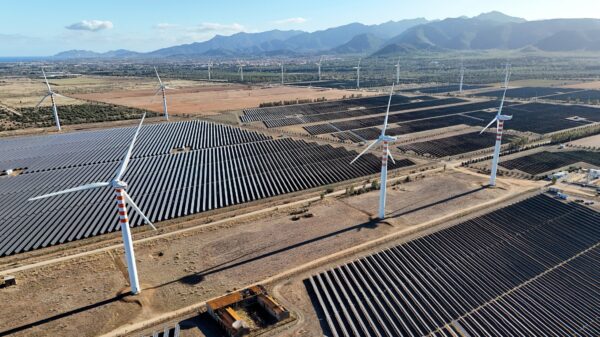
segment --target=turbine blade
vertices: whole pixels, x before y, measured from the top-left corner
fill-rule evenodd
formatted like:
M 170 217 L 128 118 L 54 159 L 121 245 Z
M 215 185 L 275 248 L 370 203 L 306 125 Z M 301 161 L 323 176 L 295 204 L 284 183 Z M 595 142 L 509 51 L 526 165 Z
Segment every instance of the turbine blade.
M 46 98 L 50 96 L 49 94 L 48 94 L 44 96 L 35 107 L 34 109 L 37 109 L 43 102 Z
M 379 139 L 376 139 L 359 154 L 350 164 L 352 164 L 357 160 L 370 149 L 379 142 Z
M 86 190 L 104 187 L 110 185 L 110 183 L 106 182 L 95 182 L 97 183 L 92 183 L 73 188 L 68 189 L 39 196 L 28 199 L 28 201 L 32 201 L 51 197 L 64 194 L 76 192 Z
M 497 116 L 481 131 L 480 134 L 481 134 L 485 131 L 495 122 L 496 122 L 496 121 L 498 117 Z
M 157 69 L 158 68 L 154 67 L 155 72 L 159 82 L 162 87 L 163 84 L 159 75 L 157 71 Z
M 157 230 L 155 226 L 153 224 L 146 216 L 132 199 L 126 191 L 124 191 L 124 195 L 126 200 L 135 211 L 144 219 L 145 223 L 151 226 L 155 231 Z
M 390 150 L 388 148 L 387 152 L 388 156 L 392 161 L 395 165 L 396 163 L 394 159 Z
M 51 89 L 48 81 L 43 67 L 41 68 L 45 81 L 45 82 L 47 86 L 49 92 L 51 92 Z
M 146 115 L 146 113 L 144 113 L 136 131 L 134 135 L 131 143 L 119 168 L 116 173 L 116 180 L 120 180 L 122 177 L 126 169 L 132 154 L 133 148 Z
M 390 108 L 394 90 L 394 84 L 392 84 L 391 89 L 390 95 L 387 108 L 382 131 L 381 136 L 385 135 L 385 132 L 387 128 L 388 123 L 388 119 Z

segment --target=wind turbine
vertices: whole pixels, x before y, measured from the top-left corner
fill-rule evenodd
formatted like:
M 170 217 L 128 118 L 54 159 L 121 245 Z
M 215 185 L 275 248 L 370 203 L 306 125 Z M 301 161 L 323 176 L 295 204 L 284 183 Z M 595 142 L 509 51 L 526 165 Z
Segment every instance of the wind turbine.
M 463 88 L 464 76 L 465 70 L 464 65 L 461 60 L 460 78 L 459 91 L 460 94 L 464 93 L 463 92 Z
M 281 84 L 284 85 L 284 66 L 283 62 L 280 63 L 281 71 Z
M 396 141 L 396 137 L 389 136 L 385 134 L 388 124 L 388 118 L 392 99 L 394 91 L 394 85 L 393 83 L 391 90 L 381 135 L 375 140 L 353 160 L 350 164 L 352 164 L 364 154 L 377 144 L 382 142 L 381 172 L 380 198 L 379 207 L 379 212 L 378 216 L 380 220 L 385 218 L 386 191 L 387 183 L 387 162 L 388 156 L 395 165 L 395 162 L 389 148 L 389 143 Z
M 355 69 L 357 70 L 357 89 L 360 88 L 360 67 L 361 59 L 360 57 L 358 63 L 357 67 L 352 68 Z
M 159 75 L 155 66 L 154 69 L 158 80 L 159 82 L 159 86 L 154 96 L 155 96 L 160 92 L 162 92 L 163 104 L 163 110 L 165 118 L 167 121 L 169 118 L 167 104 L 166 93 L 166 89 L 172 89 L 163 84 Z
M 244 78 L 243 67 L 245 66 L 238 61 L 238 71 L 240 74 L 240 81 L 244 82 Z
M 497 169 L 499 158 L 504 122 L 512 119 L 512 116 L 506 115 L 502 115 L 502 111 L 508 86 L 508 82 L 510 77 L 509 67 L 507 65 L 506 71 L 504 91 L 499 109 L 495 117 L 480 133 L 481 134 L 487 129 L 495 122 L 497 122 L 496 140 L 493 157 L 491 170 L 490 183 L 492 187 L 496 185 L 496 179 Z
M 396 84 L 399 85 L 400 77 L 400 58 L 399 56 L 396 66 L 395 64 L 396 72 Z
M 322 80 L 321 71 L 322 59 L 323 61 L 323 56 L 321 56 L 318 63 L 315 64 L 318 66 L 318 80 L 320 81 Z
M 48 81 L 43 67 L 41 68 L 47 87 L 48 91 L 47 93 L 39 102 L 35 107 L 36 110 L 44 101 L 47 97 L 50 97 L 52 106 L 53 114 L 53 118 L 54 116 L 56 126 L 59 132 L 61 129 L 60 121 L 58 116 L 56 104 L 55 100 L 55 96 L 65 97 L 52 91 Z
M 208 79 L 210 82 L 211 78 L 211 70 L 213 66 L 213 64 L 210 60 L 208 64 L 207 63 L 208 73 Z
M 110 186 L 113 188 L 115 194 L 124 246 L 131 291 L 135 295 L 141 291 L 137 272 L 136 262 L 134 254 L 133 243 L 130 230 L 126 203 L 142 217 L 146 223 L 156 230 L 153 224 L 139 208 L 126 191 L 128 186 L 126 182 L 122 181 L 123 176 L 126 170 L 131 157 L 134 146 L 145 117 L 145 113 L 139 124 L 124 158 L 115 173 L 115 177 L 109 182 L 96 182 L 36 197 L 28 199 L 30 201 L 52 197 L 64 194 Z

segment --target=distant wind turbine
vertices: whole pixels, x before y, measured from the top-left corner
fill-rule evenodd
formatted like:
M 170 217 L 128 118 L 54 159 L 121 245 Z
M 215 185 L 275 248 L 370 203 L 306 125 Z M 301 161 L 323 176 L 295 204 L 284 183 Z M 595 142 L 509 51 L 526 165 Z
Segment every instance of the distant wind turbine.
M 508 86 L 508 82 L 510 77 L 510 71 L 507 65 L 506 71 L 504 92 L 501 101 L 500 106 L 497 113 L 495 117 L 480 133 L 481 134 L 487 129 L 495 122 L 497 123 L 496 134 L 496 140 L 493 157 L 491 170 L 490 181 L 490 186 L 495 186 L 496 182 L 497 168 L 498 164 L 502 138 L 504 122 L 512 119 L 512 116 L 506 115 L 502 115 L 502 111 Z
M 158 80 L 159 82 L 159 86 L 154 96 L 155 96 L 159 93 L 162 93 L 163 105 L 163 111 L 165 119 L 168 120 L 169 118 L 167 105 L 166 92 L 167 89 L 172 89 L 163 84 L 163 83 L 157 71 L 157 67 L 154 67 L 155 72 Z
M 360 88 L 360 67 L 361 59 L 360 57 L 358 63 L 357 67 L 354 67 L 355 70 L 356 68 L 357 74 L 357 89 Z
M 97 182 L 88 184 L 73 188 L 47 194 L 29 199 L 30 201 L 47 198 L 70 193 L 112 186 L 115 194 L 124 247 L 131 290 L 134 295 L 141 291 L 137 271 L 136 260 L 134 255 L 133 242 L 131 235 L 126 203 L 141 216 L 145 223 L 149 225 L 156 230 L 153 224 L 139 208 L 126 191 L 128 186 L 122 179 L 130 160 L 135 143 L 143 123 L 146 114 L 144 114 L 139 124 L 127 151 L 113 178 L 110 182 Z
M 211 72 L 213 65 L 212 61 L 209 61 L 208 65 L 207 63 L 208 77 L 209 82 L 211 79 Z
M 463 92 L 463 88 L 464 78 L 465 70 L 464 65 L 461 60 L 460 76 L 459 93 L 462 94 Z
M 41 69 L 48 89 L 47 93 L 39 102 L 35 107 L 34 109 L 37 109 L 44 101 L 47 97 L 50 97 L 52 106 L 54 120 L 58 131 L 61 131 L 61 127 L 56 105 L 55 98 L 55 96 L 65 97 L 61 95 L 54 92 L 53 91 L 50 86 L 48 81 L 43 66 Z
M 322 64 L 323 56 L 321 56 L 318 63 L 315 64 L 318 66 L 318 80 L 320 81 L 322 80 L 321 69 Z
M 240 74 L 240 81 L 243 82 L 244 80 L 244 73 L 243 69 L 245 65 L 244 65 L 240 62 L 238 60 L 238 71 Z
M 283 62 L 280 63 L 281 71 L 281 84 L 284 85 L 284 66 Z
M 400 58 L 399 56 L 396 66 L 395 64 L 396 72 L 396 85 L 399 85 L 400 79 Z
M 387 186 L 387 161 L 388 157 L 395 163 L 394 159 L 389 149 L 389 143 L 397 140 L 397 138 L 385 134 L 388 126 L 388 118 L 392 99 L 394 91 L 394 85 L 392 85 L 389 100 L 382 130 L 380 136 L 375 140 L 353 160 L 350 164 L 352 164 L 364 154 L 377 144 L 381 142 L 383 149 L 382 148 L 381 167 L 381 177 L 380 194 L 379 211 L 378 215 L 379 219 L 385 219 L 386 190 Z

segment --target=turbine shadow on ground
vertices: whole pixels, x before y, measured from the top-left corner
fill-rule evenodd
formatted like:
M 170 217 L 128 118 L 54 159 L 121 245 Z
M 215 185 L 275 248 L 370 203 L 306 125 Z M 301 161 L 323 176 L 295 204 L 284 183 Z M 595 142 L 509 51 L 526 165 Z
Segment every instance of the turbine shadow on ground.
M 23 325 L 18 327 L 3 331 L 0 331 L 0 336 L 5 336 L 14 334 L 45 324 L 73 315 L 90 310 L 99 308 L 124 299 L 131 294 L 128 292 L 124 294 L 119 294 L 114 297 L 69 311 L 50 317 L 34 322 Z
M 473 194 L 486 189 L 489 188 L 489 185 L 485 186 L 482 186 L 475 189 L 471 190 L 440 200 L 419 207 L 400 213 L 393 213 L 388 216 L 388 218 L 397 218 L 409 214 L 441 204 L 472 194 Z
M 193 285 L 202 282 L 206 276 L 228 270 L 239 266 L 266 258 L 275 255 L 303 246 L 331 237 L 355 230 L 358 231 L 365 229 L 374 229 L 380 226 L 381 222 L 377 219 L 373 219 L 358 225 L 353 226 L 329 233 L 324 235 L 300 242 L 253 257 L 239 261 L 242 258 L 255 253 L 255 252 L 246 253 L 241 256 L 203 270 L 193 274 L 187 275 L 181 278 L 153 287 L 153 289 L 162 287 L 174 283 L 181 283 Z

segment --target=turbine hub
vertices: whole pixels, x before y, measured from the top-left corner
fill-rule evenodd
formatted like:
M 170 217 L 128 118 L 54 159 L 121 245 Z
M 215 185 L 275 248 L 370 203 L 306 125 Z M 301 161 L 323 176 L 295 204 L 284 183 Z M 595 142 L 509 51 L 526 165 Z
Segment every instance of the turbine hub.
M 116 189 L 116 188 L 121 189 L 126 189 L 128 187 L 127 183 L 124 182 L 119 180 L 114 180 L 111 182 L 111 186 Z
M 394 137 L 386 135 L 382 135 L 381 137 L 380 135 L 380 141 L 392 142 L 397 140 L 397 137 Z

